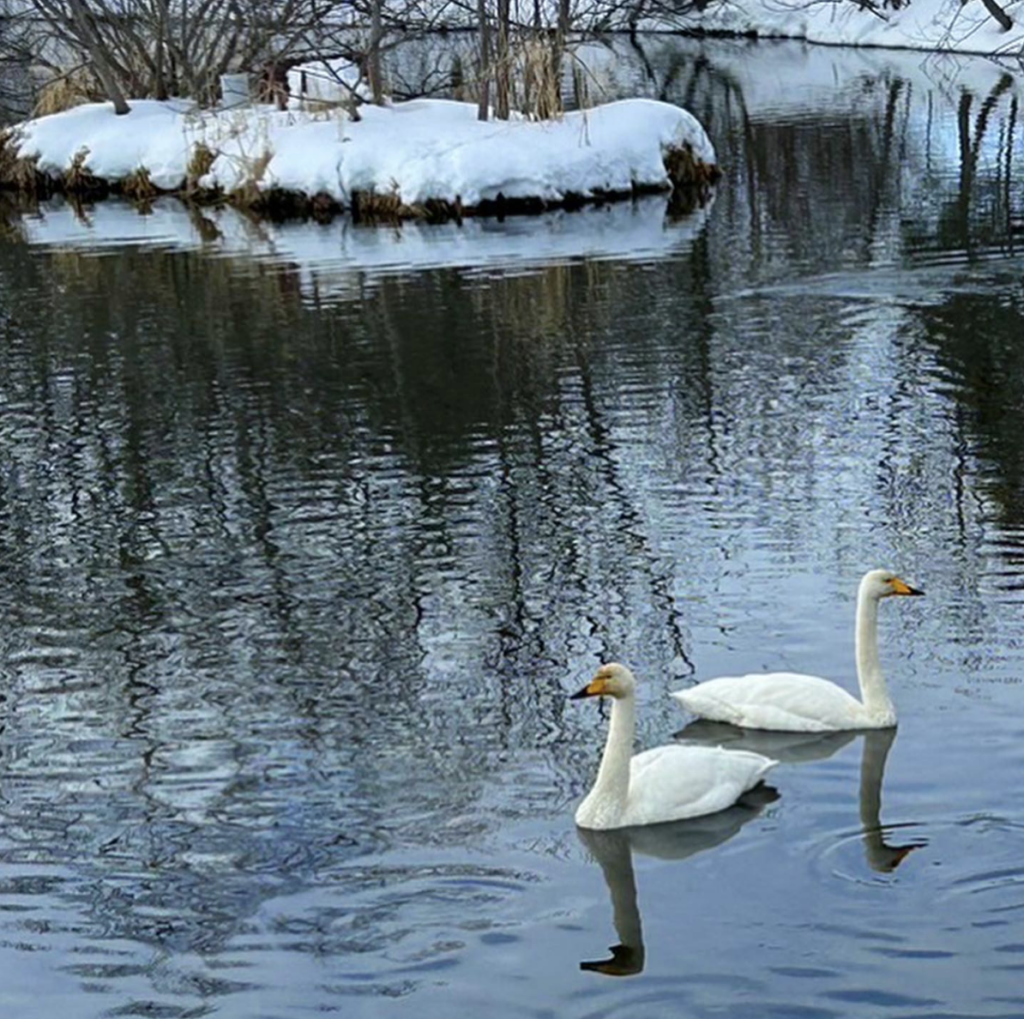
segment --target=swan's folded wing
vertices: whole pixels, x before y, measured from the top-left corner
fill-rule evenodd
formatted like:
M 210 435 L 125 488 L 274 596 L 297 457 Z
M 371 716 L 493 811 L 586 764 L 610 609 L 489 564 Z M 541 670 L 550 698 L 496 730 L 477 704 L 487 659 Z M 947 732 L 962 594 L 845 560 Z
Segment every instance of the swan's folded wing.
M 675 744 L 652 749 L 632 758 L 629 790 L 625 822 L 627 826 L 657 823 L 714 813 L 730 806 L 745 792 L 757 785 L 776 762 L 755 753 Z
M 711 679 L 672 695 L 689 711 L 702 717 L 750 728 L 814 732 L 858 727 L 865 724 L 865 711 L 862 703 L 834 683 L 818 677 L 792 673 L 769 673 Z

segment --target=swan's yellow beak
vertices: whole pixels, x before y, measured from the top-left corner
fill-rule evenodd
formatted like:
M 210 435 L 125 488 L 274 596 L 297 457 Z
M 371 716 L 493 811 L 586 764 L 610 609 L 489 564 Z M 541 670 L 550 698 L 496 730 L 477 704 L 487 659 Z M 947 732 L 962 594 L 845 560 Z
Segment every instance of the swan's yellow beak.
M 914 588 L 899 578 L 894 578 L 890 583 L 892 590 L 895 595 L 912 596 L 922 596 L 926 593 L 922 590 Z
M 570 696 L 570 699 L 581 699 L 594 696 L 601 696 L 607 694 L 607 689 L 608 681 L 602 677 L 595 677 L 589 684 L 574 694 Z

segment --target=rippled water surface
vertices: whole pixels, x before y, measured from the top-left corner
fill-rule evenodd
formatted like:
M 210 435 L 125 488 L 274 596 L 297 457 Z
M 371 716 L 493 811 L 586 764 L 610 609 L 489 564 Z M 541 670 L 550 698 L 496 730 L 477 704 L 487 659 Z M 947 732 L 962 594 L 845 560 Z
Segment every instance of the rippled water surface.
M 0 252 L 0 1010 L 7 1017 L 572 1016 L 1018 1017 L 1024 1013 L 1024 264 L 1020 79 L 987 62 L 661 39 L 637 54 L 590 54 L 607 93 L 642 90 L 690 104 L 709 126 L 727 173 L 710 208 L 681 217 L 659 200 L 534 219 L 398 230 L 253 222 L 223 211 L 53 204 L 6 221 Z M 895 568 L 929 595 L 882 605 L 882 651 L 902 720 L 897 734 L 765 737 L 697 728 L 688 738 L 753 746 L 781 759 L 770 791 L 715 818 L 638 833 L 578 834 L 571 813 L 594 775 L 606 724 L 598 705 L 565 700 L 607 658 L 631 663 L 642 680 L 639 745 L 668 741 L 688 722 L 666 693 L 712 675 L 776 667 L 818 672 L 853 688 L 853 595 L 861 572 L 878 564 Z

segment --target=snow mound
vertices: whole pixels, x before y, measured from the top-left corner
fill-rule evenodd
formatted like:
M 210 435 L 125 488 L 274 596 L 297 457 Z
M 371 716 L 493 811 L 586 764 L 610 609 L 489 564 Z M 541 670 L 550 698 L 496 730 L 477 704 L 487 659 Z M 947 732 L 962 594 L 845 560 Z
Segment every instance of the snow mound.
M 348 208 L 357 194 L 387 195 L 405 207 L 440 201 L 468 209 L 490 201 L 524 199 L 555 205 L 569 197 L 589 198 L 601 195 L 670 187 L 680 152 L 702 169 L 715 168 L 715 151 L 703 127 L 686 111 L 672 104 L 632 98 L 542 122 L 519 117 L 506 121 L 478 121 L 474 104 L 437 100 L 418 100 L 381 107 L 363 106 L 357 121 L 338 109 L 323 113 L 255 106 L 222 111 L 202 111 L 182 102 L 134 101 L 129 115 L 116 117 L 109 104 L 91 104 L 23 123 L 17 129 L 17 157 L 36 160 L 39 172 L 57 179 L 74 165 L 111 185 L 144 168 L 161 190 L 178 190 L 189 184 L 230 193 L 244 187 L 258 193 L 278 190 L 326 196 Z M 189 182 L 189 162 L 200 143 L 215 156 L 206 174 Z

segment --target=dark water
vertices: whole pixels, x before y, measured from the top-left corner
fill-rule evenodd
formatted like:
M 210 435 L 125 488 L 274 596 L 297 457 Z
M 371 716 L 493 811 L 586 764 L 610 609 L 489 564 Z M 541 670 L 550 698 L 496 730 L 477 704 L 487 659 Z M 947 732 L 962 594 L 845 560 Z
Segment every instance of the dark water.
M 692 105 L 711 130 L 728 174 L 710 210 L 678 221 L 659 202 L 532 220 L 396 231 L 254 223 L 211 211 L 201 222 L 169 204 L 142 218 L 125 206 L 53 207 L 8 223 L 0 247 L 0 1014 L 6 1017 L 605 1016 L 855 1017 L 1021 1016 L 1024 1012 L 1024 279 L 1020 81 L 988 63 L 774 46 L 688 45 L 662 39 L 640 59 L 604 64 L 605 88 L 645 88 Z M 578 836 L 571 813 L 594 775 L 605 724 L 595 705 L 565 702 L 601 659 L 622 659 L 642 678 L 640 744 L 667 741 L 686 721 L 666 692 L 718 673 L 793 667 L 853 684 L 852 599 L 860 573 L 879 564 L 899 570 L 929 597 L 882 606 L 882 652 L 902 718 L 897 736 L 775 739 L 777 796 L 700 822 L 636 836 Z

